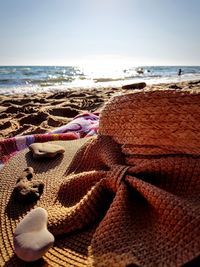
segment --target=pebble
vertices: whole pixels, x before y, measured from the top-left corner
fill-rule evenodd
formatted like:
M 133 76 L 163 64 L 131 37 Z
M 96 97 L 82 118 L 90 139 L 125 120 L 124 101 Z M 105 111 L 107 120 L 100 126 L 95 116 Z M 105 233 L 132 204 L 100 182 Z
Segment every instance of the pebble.
M 32 152 L 34 158 L 38 158 L 45 157 L 52 158 L 56 156 L 57 154 L 61 154 L 65 152 L 65 150 L 62 146 L 46 142 L 44 143 L 34 143 L 29 146 L 29 148 Z
M 47 227 L 47 223 L 48 215 L 46 210 L 42 208 L 38 207 L 29 212 L 22 220 L 17 226 L 16 230 L 15 230 L 13 239 L 15 252 L 18 257 L 23 260 L 29 262 L 35 261 L 41 258 L 49 249 L 53 245 L 54 241 L 54 236 L 48 231 Z

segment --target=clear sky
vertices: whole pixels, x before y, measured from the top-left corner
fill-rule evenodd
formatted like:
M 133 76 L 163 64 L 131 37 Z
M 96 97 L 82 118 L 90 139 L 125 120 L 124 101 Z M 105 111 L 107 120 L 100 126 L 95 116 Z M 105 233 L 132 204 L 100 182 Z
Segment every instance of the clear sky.
M 200 0 L 0 0 L 0 65 L 67 65 L 80 63 L 97 62 L 114 62 L 119 63 L 128 62 L 134 65 L 200 65 Z

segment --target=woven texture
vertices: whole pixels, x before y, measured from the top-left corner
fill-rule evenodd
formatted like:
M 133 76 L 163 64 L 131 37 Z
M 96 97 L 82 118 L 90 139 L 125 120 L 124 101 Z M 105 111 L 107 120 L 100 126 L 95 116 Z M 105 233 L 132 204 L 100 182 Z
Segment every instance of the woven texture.
M 42 163 L 42 168 L 33 161 L 31 166 L 38 172 L 37 176 L 47 178 L 46 189 L 43 198 L 36 204 L 47 209 L 49 216 L 48 228 L 56 237 L 55 245 L 36 266 L 97 266 L 145 266 L 149 267 L 166 266 L 181 266 L 200 256 L 200 130 L 200 95 L 170 91 L 166 92 L 153 92 L 133 94 L 117 97 L 107 104 L 101 114 L 100 121 L 99 136 L 85 141 L 71 141 L 65 144 L 66 152 L 69 148 L 69 153 L 52 172 Z M 2 227 L 5 237 L 2 248 L 7 247 L 9 254 L 4 250 L 4 263 L 9 259 L 17 262 L 12 250 L 11 235 L 17 223 L 31 207 L 21 208 L 21 216 L 13 203 L 8 205 L 1 218 L 4 222 Z M 5 181 L 18 162 L 22 166 L 30 159 L 25 152 L 12 160 L 9 167 L 5 166 L 3 174 Z M 8 186 L 9 190 L 4 190 L 2 208 L 10 198 L 12 188 Z M 5 240 L 9 235 L 9 243 Z M 75 151 L 80 147 L 74 158 Z M 70 147 L 73 151 L 70 155 Z
M 70 242 L 74 245 L 73 241 L 74 237 L 70 238 L 63 238 L 55 242 L 54 248 L 47 253 L 44 260 L 41 260 L 34 263 L 26 263 L 17 258 L 14 253 L 13 244 L 13 234 L 17 225 L 26 214 L 32 209 L 38 206 L 46 209 L 50 206 L 53 206 L 56 201 L 60 185 L 63 179 L 66 179 L 64 175 L 77 150 L 85 143 L 86 143 L 91 139 L 87 138 L 69 141 L 53 141 L 53 143 L 63 146 L 66 151 L 63 155 L 54 159 L 36 160 L 31 156 L 31 153 L 28 148 L 17 154 L 17 155 L 10 159 L 9 163 L 5 165 L 3 169 L 0 173 L 0 266 L 13 266 L 22 267 L 33 266 L 31 267 L 46 266 L 65 266 L 66 261 L 63 257 L 64 251 L 69 251 L 67 260 L 69 265 L 76 266 L 76 262 L 83 262 L 82 258 L 87 258 L 84 255 L 86 249 L 81 245 L 82 241 L 81 237 L 75 238 L 77 246 L 77 252 L 70 248 Z M 27 204 L 16 201 L 13 197 L 13 190 L 17 180 L 22 172 L 27 166 L 31 166 L 34 170 L 35 174 L 33 179 L 40 180 L 45 184 L 43 193 L 41 198 L 37 203 Z M 65 246 L 65 250 L 61 249 Z

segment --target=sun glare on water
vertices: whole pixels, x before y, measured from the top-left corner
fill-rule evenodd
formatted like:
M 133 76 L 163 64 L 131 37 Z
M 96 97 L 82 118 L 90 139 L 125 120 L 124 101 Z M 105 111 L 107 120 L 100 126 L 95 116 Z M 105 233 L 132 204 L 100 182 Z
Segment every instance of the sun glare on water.
M 85 60 L 79 63 L 80 68 L 83 70 L 84 74 L 94 79 L 98 79 L 100 78 L 104 79 L 109 78 L 116 79 L 123 78 L 124 72 L 127 68 L 131 66 L 131 61 L 126 59 L 127 58 L 120 57 L 106 56 L 98 56 L 93 58 Z

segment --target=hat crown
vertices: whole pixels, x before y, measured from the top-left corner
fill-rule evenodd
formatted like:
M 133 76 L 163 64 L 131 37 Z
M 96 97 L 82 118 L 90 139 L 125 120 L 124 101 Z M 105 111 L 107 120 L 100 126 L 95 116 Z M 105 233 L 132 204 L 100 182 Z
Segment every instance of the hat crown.
M 135 93 L 114 97 L 104 108 L 101 114 L 100 120 L 99 133 L 102 135 L 107 135 L 112 137 L 119 145 L 150 146 L 165 146 L 174 148 L 181 151 L 195 153 L 200 153 L 200 100 L 200 94 L 192 94 L 188 92 L 172 91 L 152 91 L 141 93 Z

